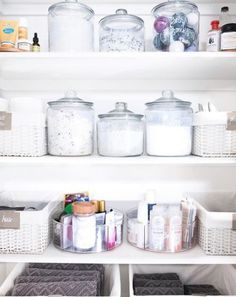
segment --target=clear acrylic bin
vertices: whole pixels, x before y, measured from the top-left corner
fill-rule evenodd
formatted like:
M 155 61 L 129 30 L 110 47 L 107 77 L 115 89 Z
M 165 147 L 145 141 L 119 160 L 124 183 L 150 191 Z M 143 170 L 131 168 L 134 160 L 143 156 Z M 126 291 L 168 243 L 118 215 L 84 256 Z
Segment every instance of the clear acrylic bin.
M 94 247 L 90 249 L 78 249 L 73 246 L 73 232 L 71 224 L 64 224 L 54 219 L 53 222 L 53 242 L 56 247 L 63 250 L 68 252 L 81 253 L 95 253 L 108 251 L 116 248 L 122 244 L 123 238 L 123 221 L 119 224 L 115 224 L 114 226 L 110 227 L 106 225 L 97 225 L 96 230 L 96 242 Z M 119 214 L 123 216 L 123 214 L 116 210 Z

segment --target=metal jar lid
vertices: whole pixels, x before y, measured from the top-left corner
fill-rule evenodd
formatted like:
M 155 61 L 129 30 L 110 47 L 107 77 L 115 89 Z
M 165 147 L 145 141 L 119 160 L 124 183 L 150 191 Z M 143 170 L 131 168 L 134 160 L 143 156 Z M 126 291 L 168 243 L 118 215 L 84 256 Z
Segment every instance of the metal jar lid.
M 68 106 L 85 106 L 89 107 L 93 106 L 93 103 L 91 102 L 87 102 L 77 97 L 77 93 L 74 91 L 69 91 L 65 93 L 65 97 L 55 101 L 52 101 L 48 102 L 49 106 L 61 106 L 59 105 Z
M 143 117 L 144 116 L 140 114 L 136 114 L 131 111 L 127 109 L 127 103 L 123 102 L 117 102 L 115 106 L 115 109 L 105 114 L 101 114 L 97 116 L 100 118 L 108 118 L 113 119 L 111 118 L 128 119 L 136 119 L 141 120 Z
M 159 13 L 164 12 L 168 9 L 168 11 L 175 13 L 177 11 L 175 10 L 182 11 L 188 8 L 189 6 L 189 12 L 191 12 L 194 8 L 194 10 L 198 10 L 198 6 L 195 4 L 189 1 L 181 0 L 169 0 L 169 1 L 162 3 L 161 3 L 157 5 L 152 9 L 152 13 L 155 17 L 159 16 Z
M 127 10 L 123 9 L 117 9 L 115 14 L 109 15 L 101 19 L 99 23 L 101 27 L 105 30 L 128 30 L 137 31 L 141 30 L 144 26 L 144 21 L 139 17 L 135 15 L 132 15 L 128 14 Z

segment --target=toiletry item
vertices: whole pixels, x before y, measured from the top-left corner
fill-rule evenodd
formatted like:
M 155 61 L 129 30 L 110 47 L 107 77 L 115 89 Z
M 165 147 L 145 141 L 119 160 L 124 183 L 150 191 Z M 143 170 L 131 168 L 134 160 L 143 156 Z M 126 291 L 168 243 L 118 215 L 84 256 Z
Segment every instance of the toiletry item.
M 114 209 L 115 221 L 116 228 L 115 232 L 116 236 L 116 240 L 115 240 L 117 245 L 121 244 L 122 242 L 122 230 L 123 218 L 123 214 L 121 212 Z
M 231 17 L 229 13 L 229 7 L 227 6 L 225 6 L 221 8 L 220 21 L 220 27 L 223 28 L 221 27 L 227 24 L 231 23 Z
M 150 228 L 149 239 L 149 245 L 150 249 L 157 251 L 165 251 L 166 249 L 165 243 L 166 241 L 166 212 L 164 208 L 160 206 L 154 206 L 152 211 L 151 212 Z
M 106 213 L 105 208 L 105 201 L 103 200 L 100 201 L 96 200 L 91 200 L 91 202 L 95 207 L 96 219 L 96 223 L 97 225 L 101 225 L 105 224 L 105 217 Z
M 61 237 L 61 247 L 64 249 L 72 247 L 73 243 L 72 223 L 72 215 L 70 214 L 65 214 L 61 216 L 60 221 L 63 225 L 63 228 L 62 233 L 63 233 Z
M 0 46 L 3 47 L 10 48 L 14 48 L 16 45 L 18 26 L 18 21 L 12 20 L 0 20 Z
M 20 18 L 18 29 L 18 37 L 17 48 L 21 50 L 27 51 L 31 51 L 31 45 L 28 39 L 28 22 L 26 18 L 22 17 L 23 18 Z
M 148 206 L 148 220 L 150 220 L 150 213 L 153 208 L 156 204 L 156 191 L 154 190 L 148 190 L 145 194 L 144 198 L 144 202 L 145 200 Z
M 40 52 L 40 47 L 38 35 L 37 33 L 34 33 L 33 41 L 32 46 L 32 52 Z
M 219 21 L 217 20 L 213 20 L 211 23 L 211 30 L 209 30 L 208 34 L 207 47 L 207 51 L 210 52 L 216 52 L 220 50 L 220 32 Z
M 229 23 L 221 27 L 221 51 L 236 51 L 236 23 Z
M 129 220 L 128 218 L 127 227 L 127 235 L 128 241 L 132 244 L 137 245 L 137 237 L 138 231 L 137 233 L 138 229 L 137 231 L 138 222 L 137 218 L 130 218 Z
M 146 201 L 141 201 L 138 206 L 137 223 L 137 247 L 142 248 L 142 249 L 147 247 L 148 245 L 148 205 Z
M 73 245 L 75 249 L 82 250 L 87 250 L 91 249 L 95 246 L 96 242 L 96 223 L 95 208 L 93 204 L 89 202 L 74 202 L 73 205 L 73 216 L 72 220 L 73 232 Z
M 115 247 L 116 242 L 115 239 L 116 241 L 115 219 L 115 215 L 113 210 L 111 210 L 107 213 L 106 214 L 106 245 L 107 249 L 111 249 Z
M 179 207 L 180 206 L 170 206 L 168 210 L 168 251 L 173 252 L 177 252 L 181 251 L 182 247 L 182 213 Z

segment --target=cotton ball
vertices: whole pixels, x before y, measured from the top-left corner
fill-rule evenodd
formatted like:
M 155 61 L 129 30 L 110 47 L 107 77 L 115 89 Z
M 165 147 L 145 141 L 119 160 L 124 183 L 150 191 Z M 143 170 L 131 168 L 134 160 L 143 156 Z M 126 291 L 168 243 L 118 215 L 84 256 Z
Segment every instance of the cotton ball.
M 190 13 L 187 15 L 188 25 L 194 27 L 196 26 L 199 20 L 198 14 L 191 12 L 193 13 Z
M 184 52 L 185 49 L 184 44 L 180 41 L 175 41 L 171 43 L 169 47 L 169 51 L 172 52 Z

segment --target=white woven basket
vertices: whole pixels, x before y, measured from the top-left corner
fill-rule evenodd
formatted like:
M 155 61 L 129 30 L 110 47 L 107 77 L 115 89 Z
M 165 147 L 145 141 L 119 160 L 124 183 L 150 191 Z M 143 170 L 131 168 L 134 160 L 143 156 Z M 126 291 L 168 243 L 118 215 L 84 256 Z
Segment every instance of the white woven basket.
M 11 126 L 11 130 L 0 130 L 0 155 L 3 156 L 40 156 L 45 155 L 47 152 L 46 123 L 45 118 L 45 114 L 41 113 L 28 114 L 26 113 L 17 113 L 13 112 L 12 114 Z
M 199 244 L 206 254 L 211 255 L 236 255 L 236 193 L 206 193 L 204 194 L 190 194 L 194 199 L 198 209 L 198 218 L 199 222 L 198 229 L 198 236 Z
M 18 254 L 40 254 L 44 252 L 50 242 L 52 227 L 52 216 L 54 212 L 60 208 L 61 203 L 58 195 L 53 194 L 49 195 L 44 193 L 39 192 L 30 194 L 27 191 L 20 194 L 18 193 L 1 192 L 0 197 L 1 205 L 16 206 L 34 207 L 39 210 L 33 211 L 20 211 L 20 229 L 0 229 L 0 253 Z M 24 197 L 24 201 L 17 199 L 20 195 Z M 25 200 L 27 197 L 31 197 L 31 203 L 29 199 Z M 41 202 L 32 202 L 33 200 Z
M 201 112 L 195 115 L 193 134 L 193 149 L 192 153 L 195 155 L 205 157 L 236 157 L 236 130 L 228 130 L 227 121 L 227 113 L 217 112 L 208 113 L 204 112 Z

